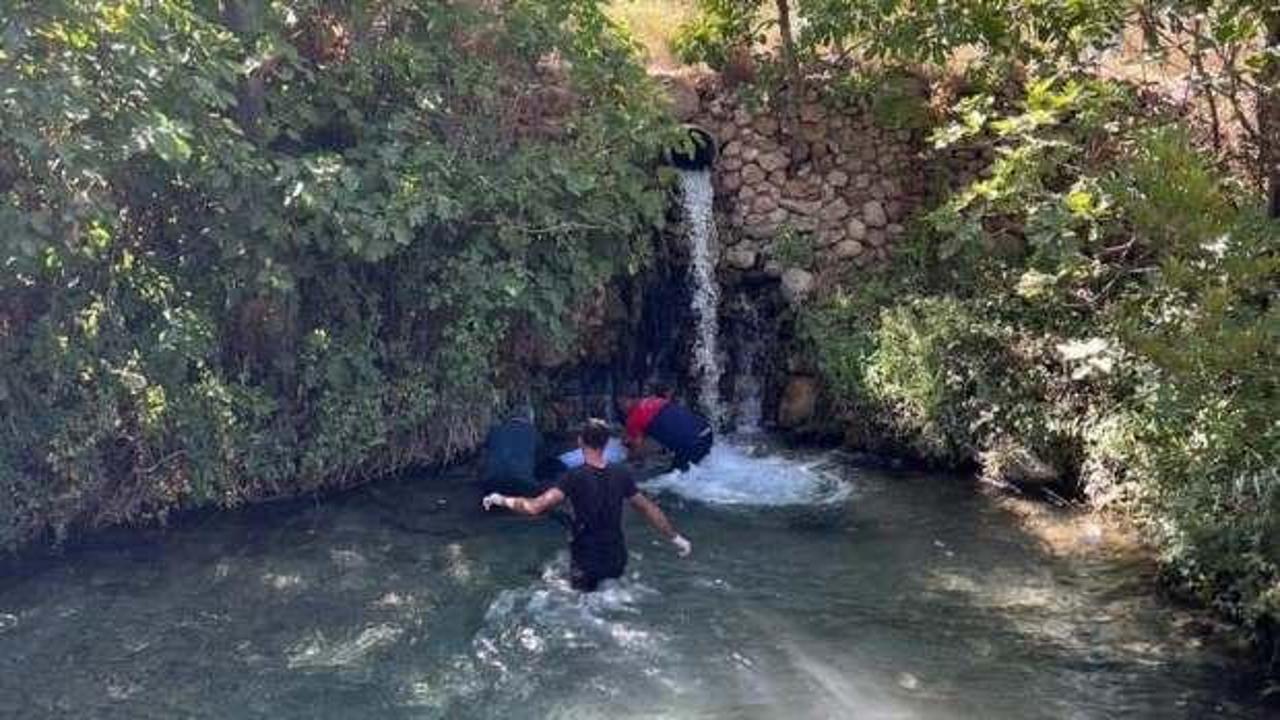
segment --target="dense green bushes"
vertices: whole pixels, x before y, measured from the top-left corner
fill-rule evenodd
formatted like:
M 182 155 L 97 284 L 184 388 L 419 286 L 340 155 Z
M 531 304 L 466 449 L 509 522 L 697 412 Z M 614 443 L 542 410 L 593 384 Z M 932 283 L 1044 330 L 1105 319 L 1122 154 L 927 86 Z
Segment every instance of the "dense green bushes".
M 0 544 L 13 545 L 70 523 L 124 520 L 200 503 L 227 504 L 337 484 L 411 461 L 432 461 L 470 447 L 501 395 L 496 377 L 523 372 L 511 339 L 534 331 L 556 344 L 572 342 L 571 310 L 588 290 L 644 262 L 650 229 L 661 217 L 665 199 L 649 164 L 669 131 L 629 46 L 590 0 L 551 0 L 502 4 L 417 2 L 344 3 L 155 0 L 23 2 L 3 2 L 0 60 L 0 390 Z
M 1137 518 L 1150 529 L 1173 580 L 1234 616 L 1260 625 L 1280 619 L 1280 476 L 1280 305 L 1280 222 L 1262 216 L 1260 198 L 1213 168 L 1180 128 L 1154 108 L 1139 109 L 1125 87 L 1092 81 L 1032 82 L 1020 107 L 1010 114 L 997 110 L 998 101 L 977 96 L 960 103 L 956 124 L 937 131 L 937 143 L 984 142 L 998 149 L 990 176 L 952 195 L 920 223 L 914 245 L 892 271 L 855 295 L 838 295 L 807 314 L 803 326 L 838 408 L 853 419 L 887 431 L 927 460 L 954 465 L 975 461 L 992 480 L 1043 481 L 1050 478 Z

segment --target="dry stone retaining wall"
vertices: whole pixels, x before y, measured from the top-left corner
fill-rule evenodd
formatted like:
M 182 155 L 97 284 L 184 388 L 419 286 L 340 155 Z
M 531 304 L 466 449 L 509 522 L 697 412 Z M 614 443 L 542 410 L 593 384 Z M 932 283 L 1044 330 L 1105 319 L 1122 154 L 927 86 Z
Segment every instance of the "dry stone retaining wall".
M 778 115 L 769 109 L 753 109 L 737 96 L 706 82 L 699 112 L 691 119 L 711 132 L 721 145 L 714 178 L 721 219 L 721 267 L 729 273 L 763 272 L 782 279 L 783 293 L 791 300 L 804 298 L 823 277 L 851 268 L 868 268 L 887 261 L 905 231 L 904 222 L 924 202 L 926 178 L 922 156 L 923 132 L 878 126 L 865 103 L 855 100 L 823 100 L 811 92 L 799 110 L 798 138 L 791 138 Z

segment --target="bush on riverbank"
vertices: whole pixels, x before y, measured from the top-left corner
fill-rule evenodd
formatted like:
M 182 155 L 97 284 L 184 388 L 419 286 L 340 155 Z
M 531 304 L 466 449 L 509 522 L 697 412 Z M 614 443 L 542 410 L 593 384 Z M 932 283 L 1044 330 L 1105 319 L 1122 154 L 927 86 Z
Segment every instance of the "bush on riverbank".
M 1181 587 L 1256 628 L 1280 618 L 1280 476 L 1280 428 L 1274 413 L 1280 402 L 1279 222 L 1264 217 L 1255 195 L 1212 167 L 1176 122 L 1156 111 L 1137 112 L 1137 98 L 1121 84 L 1061 80 L 1033 83 L 1013 113 L 998 112 L 991 98 L 974 97 L 959 103 L 956 123 L 937 131 L 938 142 L 994 142 L 1000 153 L 988 177 L 956 193 L 920 222 L 914 247 L 868 290 L 839 294 L 809 312 L 802 323 L 837 408 L 860 423 L 882 429 L 928 460 L 949 465 L 976 463 L 990 479 L 1056 483 L 1133 516 L 1149 528 L 1172 579 Z
M 670 130 L 631 46 L 591 2 L 350 4 L 345 10 L 324 2 L 101 3 L 61 0 L 11 5 L 0 50 L 0 212 L 0 477 L 0 545 L 11 546 L 67 526 L 162 516 L 171 509 L 209 503 L 225 505 L 337 485 L 410 462 L 438 461 L 472 447 L 489 414 L 524 371 L 529 335 L 562 347 L 572 344 L 574 305 L 609 276 L 627 273 L 645 261 L 652 226 L 661 220 L 665 199 L 651 166 Z

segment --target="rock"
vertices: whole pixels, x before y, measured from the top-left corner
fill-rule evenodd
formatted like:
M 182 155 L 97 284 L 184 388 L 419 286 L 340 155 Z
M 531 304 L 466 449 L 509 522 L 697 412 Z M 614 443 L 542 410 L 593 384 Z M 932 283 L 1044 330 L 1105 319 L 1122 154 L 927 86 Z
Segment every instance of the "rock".
M 905 233 L 905 227 L 897 223 L 893 223 L 887 226 L 886 232 L 891 239 L 895 239 L 904 235 Z
M 778 202 L 773 196 L 767 193 L 761 193 L 754 198 L 750 209 L 755 213 L 765 214 L 774 211 L 778 206 Z
M 822 202 L 815 200 L 799 200 L 791 198 L 784 198 L 779 201 L 779 205 L 799 215 L 809 217 L 818 215 L 822 208 Z
M 763 271 L 766 276 L 773 278 L 779 278 L 783 273 L 782 265 L 776 260 L 771 259 L 764 264 Z
M 825 117 L 825 111 L 823 107 L 816 103 L 804 103 L 800 109 L 800 120 L 805 123 L 819 123 Z
M 865 189 L 871 186 L 871 177 L 866 174 L 859 174 L 854 179 L 854 187 L 860 189 Z
M 755 162 L 760 154 L 758 148 L 752 145 L 745 145 L 740 153 L 745 162 Z
M 833 222 L 841 221 L 848 216 L 851 210 L 843 198 L 837 197 L 822 209 L 821 216 L 824 221 Z
M 741 155 L 743 147 L 742 143 L 738 142 L 731 142 L 724 145 L 721 149 L 720 154 L 721 158 L 735 158 Z
M 806 201 L 811 201 L 821 197 L 821 189 L 807 178 L 796 177 L 789 180 L 783 184 L 782 189 L 784 195 L 797 200 Z
M 787 269 L 782 273 L 781 282 L 782 293 L 787 300 L 794 304 L 800 303 L 812 292 L 815 282 L 813 274 L 803 269 L 793 267 Z
M 816 412 L 819 386 L 816 378 L 805 376 L 792 376 L 788 380 L 779 403 L 777 420 L 779 425 L 784 428 L 796 428 L 812 420 Z
M 805 232 L 814 232 L 818 230 L 819 226 L 819 218 L 811 216 L 792 215 L 790 221 L 793 228 L 798 231 Z
M 758 162 L 762 168 L 769 172 L 777 171 L 786 168 L 789 162 L 786 156 L 780 151 L 773 151 L 759 156 Z
M 840 259 L 848 259 L 856 257 L 860 255 L 864 252 L 863 246 L 855 240 L 845 240 L 836 244 L 833 249 L 835 256 Z
M 844 237 L 843 231 L 838 228 L 826 227 L 821 229 L 817 235 L 817 244 L 822 247 L 832 246 L 840 242 Z
M 866 241 L 875 248 L 882 248 L 887 242 L 887 236 L 884 230 L 875 228 L 868 231 Z
M 728 172 L 723 175 L 721 179 L 721 186 L 725 191 L 732 192 L 737 190 L 742 187 L 742 179 L 741 175 L 735 172 Z
M 836 187 L 843 187 L 848 184 L 849 178 L 845 172 L 838 170 L 834 170 L 827 174 L 826 182 L 830 185 Z
M 719 169 L 726 171 L 735 171 L 741 169 L 743 163 L 740 157 L 735 155 L 736 156 L 722 158 L 719 164 Z
M 877 200 L 870 200 L 863 205 L 862 219 L 867 226 L 874 228 L 884 228 L 888 223 L 888 219 L 881 203 Z
M 781 208 L 777 208 L 770 212 L 767 218 L 769 222 L 775 225 L 780 225 L 789 221 L 791 217 L 789 212 L 785 209 Z
M 744 184 L 749 185 L 755 185 L 763 182 L 766 178 L 766 174 L 760 166 L 753 164 L 749 164 L 744 166 L 741 172 L 741 176 Z
M 1041 486 L 1058 481 L 1062 475 L 1061 471 L 1051 463 L 1046 461 L 1032 449 L 1008 440 L 999 440 L 992 447 L 979 453 L 982 480 L 998 485 L 1013 484 L 1028 486 Z
M 781 188 L 786 184 L 787 176 L 785 172 L 781 170 L 776 170 L 769 174 L 769 182 L 777 188 Z
M 800 128 L 799 135 L 800 139 L 809 144 L 816 143 L 820 143 L 825 140 L 826 132 L 823 127 L 815 125 L 806 125 Z
M 846 228 L 846 235 L 852 240 L 862 240 L 866 238 L 867 232 L 866 226 L 858 218 L 851 218 L 848 222 Z
M 731 267 L 740 270 L 749 270 L 755 266 L 758 254 L 755 250 L 748 247 L 737 247 L 726 252 L 724 259 L 726 264 Z
M 676 118 L 683 122 L 689 121 L 698 115 L 701 109 L 701 104 L 697 91 L 689 78 L 671 74 L 664 74 L 656 76 L 659 83 L 662 87 L 669 107 Z
M 733 123 L 742 129 L 750 125 L 752 121 L 752 116 L 740 107 L 733 112 Z
M 764 136 L 771 136 L 778 132 L 779 126 L 778 121 L 769 116 L 761 116 L 754 121 L 752 125 L 753 129 L 758 133 Z

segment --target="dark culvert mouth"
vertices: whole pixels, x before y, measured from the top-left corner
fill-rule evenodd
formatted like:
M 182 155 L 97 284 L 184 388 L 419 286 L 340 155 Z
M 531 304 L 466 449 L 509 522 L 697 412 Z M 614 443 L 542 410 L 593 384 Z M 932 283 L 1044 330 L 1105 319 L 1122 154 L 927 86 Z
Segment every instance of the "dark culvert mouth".
M 693 125 L 686 125 L 684 128 L 690 143 L 666 149 L 665 159 L 668 164 L 683 170 L 702 170 L 709 169 L 713 164 L 716 158 L 718 149 L 715 139 L 706 129 Z

